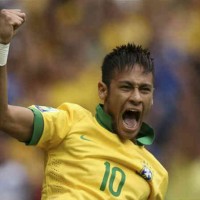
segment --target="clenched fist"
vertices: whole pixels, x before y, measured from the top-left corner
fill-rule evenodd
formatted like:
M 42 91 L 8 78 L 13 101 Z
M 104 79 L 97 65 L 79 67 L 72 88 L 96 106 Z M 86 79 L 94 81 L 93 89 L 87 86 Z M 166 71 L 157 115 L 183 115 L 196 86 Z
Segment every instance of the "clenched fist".
M 17 9 L 4 9 L 0 10 L 0 43 L 5 44 L 11 43 L 10 42 L 16 31 L 25 21 L 26 15 L 21 10 Z

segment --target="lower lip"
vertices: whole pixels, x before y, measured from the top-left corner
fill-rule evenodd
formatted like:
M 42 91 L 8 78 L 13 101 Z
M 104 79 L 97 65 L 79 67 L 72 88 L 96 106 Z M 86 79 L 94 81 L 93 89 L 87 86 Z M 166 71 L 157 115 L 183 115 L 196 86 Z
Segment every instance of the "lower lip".
M 123 121 L 123 127 L 126 131 L 130 132 L 134 132 L 138 130 L 139 124 L 138 122 L 134 127 L 130 128 L 129 129 Z

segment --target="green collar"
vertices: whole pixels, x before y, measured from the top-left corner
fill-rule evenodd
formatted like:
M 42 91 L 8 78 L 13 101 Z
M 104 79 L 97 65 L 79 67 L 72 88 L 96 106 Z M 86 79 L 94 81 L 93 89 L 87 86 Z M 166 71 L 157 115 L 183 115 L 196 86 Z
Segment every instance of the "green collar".
M 151 145 L 153 143 L 154 139 L 155 136 L 154 131 L 149 125 L 143 122 L 140 130 L 138 136 L 137 134 L 136 142 L 139 146 L 146 145 Z M 103 105 L 101 104 L 99 104 L 96 108 L 96 116 L 95 116 L 97 120 L 103 127 L 112 132 L 113 132 L 112 124 L 112 120 L 110 116 L 106 113 L 105 113 L 103 109 Z

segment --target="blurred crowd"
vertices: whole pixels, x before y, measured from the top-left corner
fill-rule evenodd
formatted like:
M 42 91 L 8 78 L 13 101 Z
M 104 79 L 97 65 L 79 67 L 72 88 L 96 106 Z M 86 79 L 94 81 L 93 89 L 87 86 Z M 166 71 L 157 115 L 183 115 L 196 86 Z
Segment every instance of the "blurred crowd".
M 150 116 L 146 119 L 154 128 L 156 132 L 156 141 L 149 149 L 162 163 L 169 172 L 169 187 L 166 200 L 198 200 L 200 195 L 200 145 L 198 145 L 200 138 L 200 108 L 199 104 L 200 98 L 199 76 L 200 72 L 200 59 L 199 55 L 200 47 L 200 1 L 194 0 L 84 0 L 0 0 L 0 8 L 19 8 L 26 12 L 27 16 L 26 22 L 18 32 L 11 44 L 8 65 L 8 85 L 9 103 L 25 106 L 36 104 L 56 107 L 66 101 L 80 104 L 94 113 L 96 105 L 99 101 L 97 94 L 97 82 L 100 78 L 100 68 L 104 55 L 116 46 L 129 42 L 140 44 L 150 49 L 154 58 L 156 73 L 154 103 Z M 43 171 L 42 153 L 37 149 L 20 144 L 11 138 L 7 138 L 7 158 L 13 160 L 22 165 L 29 183 L 30 198 L 25 200 L 39 200 L 40 196 Z M 2 169 L 0 161 L 0 175 Z M 8 199 L 3 200 L 13 200 L 12 198 Z

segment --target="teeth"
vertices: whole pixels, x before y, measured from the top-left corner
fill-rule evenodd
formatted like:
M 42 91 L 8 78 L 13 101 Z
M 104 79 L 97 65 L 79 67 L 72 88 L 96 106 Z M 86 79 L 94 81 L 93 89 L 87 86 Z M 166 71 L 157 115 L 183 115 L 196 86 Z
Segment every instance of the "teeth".
M 140 111 L 134 110 L 129 110 L 128 111 L 134 112 L 138 112 Z
M 139 120 L 140 112 L 136 110 L 130 110 L 130 112 L 133 112 L 135 114 L 137 122 Z

